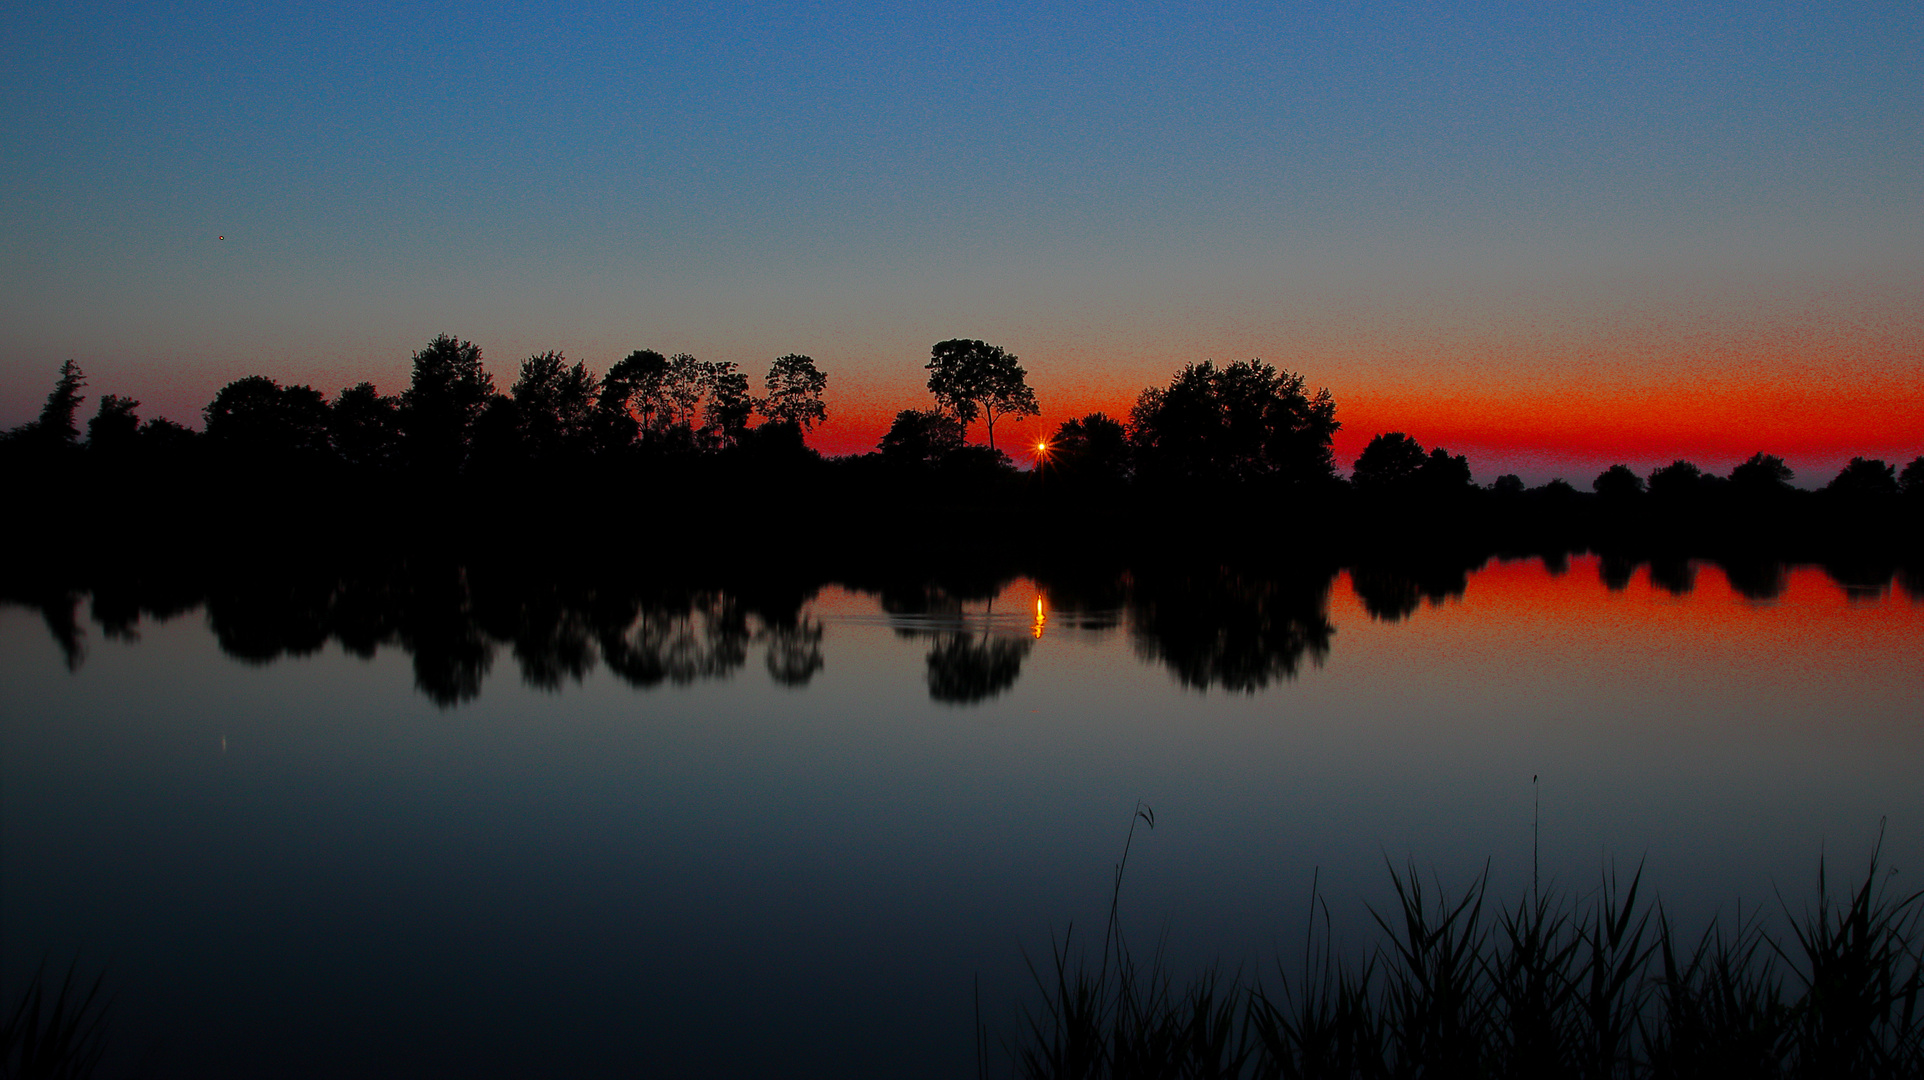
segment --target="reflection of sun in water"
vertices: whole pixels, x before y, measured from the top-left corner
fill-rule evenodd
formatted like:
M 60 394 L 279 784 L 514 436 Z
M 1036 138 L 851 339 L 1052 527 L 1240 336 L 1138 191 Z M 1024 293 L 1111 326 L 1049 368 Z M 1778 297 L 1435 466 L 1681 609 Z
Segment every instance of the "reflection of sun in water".
M 1032 637 L 1039 640 L 1042 636 L 1046 627 L 1047 618 L 1042 595 L 1038 592 L 1035 603 L 1035 617 L 1031 627 Z

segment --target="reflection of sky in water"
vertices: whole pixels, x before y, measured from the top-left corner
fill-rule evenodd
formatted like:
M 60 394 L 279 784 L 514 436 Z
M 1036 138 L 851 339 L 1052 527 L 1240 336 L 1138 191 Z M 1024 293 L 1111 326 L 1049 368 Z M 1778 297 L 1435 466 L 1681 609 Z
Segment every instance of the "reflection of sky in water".
M 140 624 L 137 644 L 92 634 L 74 675 L 36 614 L 2 610 L 5 958 L 9 980 L 45 952 L 104 961 L 121 994 L 123 1048 L 167 1034 L 156 1060 L 204 1064 L 202 1075 L 501 1072 L 587 1076 L 651 1066 L 967 1075 L 971 981 L 979 972 L 992 1016 L 1007 1016 L 1023 985 L 1021 949 L 1040 954 L 1052 929 L 1094 927 L 1106 905 L 1108 874 L 1137 797 L 1155 806 L 1159 824 L 1133 851 L 1124 912 L 1145 939 L 1166 927 L 1174 957 L 1251 961 L 1296 938 L 1311 876 L 1318 871 L 1344 937 L 1365 940 L 1364 902 L 1386 898 L 1382 860 L 1413 858 L 1457 885 L 1491 858 L 1499 891 L 1528 880 L 1532 774 L 1541 775 L 1545 872 L 1586 887 L 1604 860 L 1646 861 L 1674 916 L 1698 921 L 1720 906 L 1802 901 L 1821 850 L 1855 869 L 1885 814 L 1900 881 L 1924 874 L 1924 608 L 1901 592 L 1852 599 L 1819 570 L 1791 570 L 1774 599 L 1749 600 L 1708 566 L 1679 594 L 1675 570 L 1638 569 L 1615 591 L 1594 558 L 1553 576 L 1537 562 L 1490 563 L 1462 588 L 1411 588 L 1357 574 L 1375 619 L 1346 573 L 1327 588 L 1326 629 L 1299 617 L 1298 596 L 1252 581 L 1212 654 L 1192 625 L 1221 611 L 1194 581 L 1156 593 L 1158 608 L 1050 592 L 1027 579 L 956 594 L 819 592 L 783 641 L 762 633 L 728 679 L 696 674 L 639 691 L 601 666 L 550 693 L 498 661 L 471 703 L 444 711 L 420 694 L 408 655 L 386 647 L 364 661 L 331 644 L 308 658 L 248 666 L 221 655 L 199 617 Z M 943 657 L 959 649 L 1017 669 L 973 704 L 957 706 Z M 1233 655 L 1248 644 L 1301 649 L 1287 671 Z

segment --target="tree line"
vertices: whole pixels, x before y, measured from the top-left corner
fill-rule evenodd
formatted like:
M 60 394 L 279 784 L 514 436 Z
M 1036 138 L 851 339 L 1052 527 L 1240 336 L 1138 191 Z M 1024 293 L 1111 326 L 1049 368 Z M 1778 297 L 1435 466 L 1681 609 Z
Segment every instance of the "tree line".
M 826 375 L 811 357 L 792 353 L 774 359 L 756 395 L 740 365 L 637 349 L 600 374 L 554 350 L 528 357 L 505 392 L 497 387 L 476 344 L 443 333 L 413 355 L 410 384 L 400 394 L 384 394 L 370 381 L 343 388 L 330 400 L 318 389 L 253 375 L 227 383 L 204 408 L 200 431 L 164 418 L 140 419 L 136 399 L 106 393 L 81 432 L 84 372 L 68 360 L 37 419 L 0 435 L 0 454 L 17 469 L 82 458 L 103 467 L 177 468 L 212 459 L 263 469 L 328 467 L 350 473 L 488 477 L 515 470 L 566 474 L 646 463 L 669 467 L 704 460 L 777 461 L 938 478 L 1015 479 L 1016 465 L 995 443 L 997 421 L 1042 412 L 1017 356 L 978 339 L 936 342 L 926 365 L 931 406 L 900 410 L 872 453 L 827 461 L 805 445 L 804 435 L 828 420 Z M 1188 363 L 1164 385 L 1145 388 L 1124 420 L 1096 412 L 1062 421 L 1034 450 L 1035 466 L 1025 481 L 1059 498 L 1116 499 L 1143 493 L 1239 493 L 1245 497 L 1352 495 L 1369 502 L 1441 505 L 1475 499 L 1558 505 L 1582 494 L 1561 478 L 1531 490 L 1514 474 L 1477 486 L 1467 458 L 1394 431 L 1374 436 L 1342 477 L 1331 446 L 1340 425 L 1329 390 L 1311 391 L 1301 375 L 1249 361 Z M 1788 497 L 1795 475 L 1781 458 L 1760 451 L 1722 477 L 1681 459 L 1642 476 L 1623 463 L 1606 468 L 1588 486 L 1605 507 L 1672 507 Z M 1924 496 L 1924 456 L 1902 466 L 1856 456 L 1823 489 L 1860 502 Z M 987 444 L 970 445 L 966 430 L 983 420 Z

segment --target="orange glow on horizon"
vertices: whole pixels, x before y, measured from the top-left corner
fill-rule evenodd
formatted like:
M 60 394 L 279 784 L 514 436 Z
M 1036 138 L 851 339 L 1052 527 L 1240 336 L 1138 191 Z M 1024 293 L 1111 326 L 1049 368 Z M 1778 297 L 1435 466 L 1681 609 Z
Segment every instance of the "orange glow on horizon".
M 1332 444 L 1339 470 L 1345 472 L 1374 435 L 1401 430 L 1425 445 L 1467 455 L 1479 475 L 1511 470 L 1517 458 L 1586 465 L 1622 461 L 1641 468 L 1684 457 L 1720 473 L 1758 451 L 1781 455 L 1798 467 L 1801 482 L 1823 482 L 1813 470 L 1833 469 L 1857 454 L 1903 463 L 1924 452 L 1924 377 L 1912 384 L 1891 378 L 1849 386 L 1819 381 L 1795 383 L 1761 377 L 1753 379 L 1695 379 L 1675 390 L 1621 384 L 1577 391 L 1520 386 L 1486 388 L 1455 385 L 1332 388 L 1341 427 Z M 1047 456 L 1049 435 L 1063 421 L 1098 411 L 1126 421 L 1138 389 L 1076 398 L 1043 396 L 1045 415 L 998 423 L 998 445 L 1022 446 L 1036 456 Z M 896 410 L 867 403 L 833 412 L 833 425 L 810 436 L 810 443 L 828 454 L 860 454 L 874 450 Z M 987 442 L 980 423 L 971 427 L 971 441 Z M 910 401 L 900 407 L 926 407 L 926 402 Z M 1588 474 L 1572 473 L 1571 479 L 1587 482 Z

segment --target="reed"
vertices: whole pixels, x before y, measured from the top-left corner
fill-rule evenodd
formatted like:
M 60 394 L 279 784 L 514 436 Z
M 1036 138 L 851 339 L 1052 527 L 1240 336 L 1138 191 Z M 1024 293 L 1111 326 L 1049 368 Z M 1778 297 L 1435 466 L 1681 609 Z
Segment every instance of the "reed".
M 1394 906 L 1372 914 L 1376 940 L 1358 956 L 1338 950 L 1327 907 L 1312 884 L 1310 919 L 1299 966 L 1278 965 L 1270 979 L 1249 980 L 1211 966 L 1180 984 L 1166 967 L 1161 947 L 1140 964 L 1116 924 L 1121 869 L 1100 964 L 1075 958 L 1068 935 L 1053 945 L 1047 970 L 1030 965 L 1042 1003 L 1030 1009 L 1011 1057 L 1016 1073 L 1030 1080 L 1061 1078 L 1211 1077 L 1259 1080 L 1570 1077 L 1585 1080 L 1667 1080 L 1704 1077 L 1924 1079 L 1924 892 L 1893 893 L 1875 850 L 1863 881 L 1837 897 L 1820 857 L 1815 904 L 1796 911 L 1780 900 L 1780 931 L 1756 911 L 1713 923 L 1693 939 L 1679 931 L 1646 889 L 1641 867 L 1625 881 L 1607 872 L 1595 890 L 1581 895 L 1537 888 L 1509 905 L 1492 902 L 1487 870 L 1458 895 L 1391 866 Z
M 70 966 L 50 1001 L 44 960 L 20 995 L 19 1001 L 6 1011 L 0 1025 L 0 1077 L 4 1080 L 81 1080 L 94 1074 L 105 1049 L 105 1031 L 110 1002 L 101 997 L 104 973 L 85 986 L 77 977 L 77 962 Z

